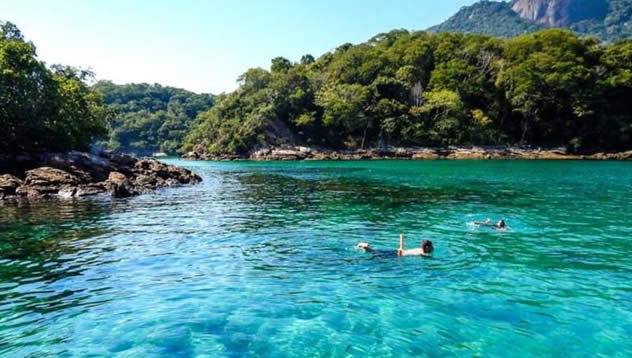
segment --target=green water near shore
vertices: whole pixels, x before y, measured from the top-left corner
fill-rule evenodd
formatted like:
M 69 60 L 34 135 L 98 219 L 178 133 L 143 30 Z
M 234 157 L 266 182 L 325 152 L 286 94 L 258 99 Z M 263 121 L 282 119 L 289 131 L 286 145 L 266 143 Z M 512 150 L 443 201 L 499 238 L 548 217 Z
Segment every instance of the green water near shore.
M 154 356 L 177 357 L 253 356 L 296 357 L 313 356 L 402 357 L 424 356 L 493 357 L 520 356 L 626 357 L 631 355 L 632 319 L 632 235 L 630 203 L 632 196 L 632 163 L 621 162 L 434 161 L 266 162 L 168 162 L 189 167 L 204 178 L 202 185 L 171 189 L 125 200 L 103 198 L 0 205 L 0 357 L 105 357 Z M 377 258 L 353 249 L 359 241 L 367 241 L 379 249 L 390 250 L 397 246 L 399 232 L 406 232 L 409 248 L 423 239 L 434 240 L 436 250 L 432 258 Z M 512 229 L 499 232 L 467 223 L 488 218 L 504 218 Z

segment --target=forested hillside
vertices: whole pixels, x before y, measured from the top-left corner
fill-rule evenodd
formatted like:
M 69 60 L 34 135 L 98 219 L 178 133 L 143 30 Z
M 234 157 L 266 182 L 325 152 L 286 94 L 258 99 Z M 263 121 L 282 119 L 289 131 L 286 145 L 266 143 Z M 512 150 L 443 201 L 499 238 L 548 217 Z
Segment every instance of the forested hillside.
M 142 155 L 148 155 L 155 152 L 164 152 L 172 154 L 182 145 L 182 140 L 186 133 L 192 129 L 198 113 L 208 110 L 213 104 L 213 96 L 208 94 L 197 94 L 181 89 L 169 87 L 164 87 L 158 84 L 135 84 L 117 85 L 107 81 L 100 81 L 92 87 L 103 95 L 106 107 L 117 115 L 111 123 L 111 129 L 107 146 L 110 150 L 135 153 Z
M 89 150 L 94 138 L 107 135 L 107 123 L 113 116 L 102 104 L 102 96 L 86 84 L 93 77 L 90 72 L 58 65 L 48 67 L 37 58 L 35 44 L 25 41 L 21 32 L 14 24 L 0 21 L 0 154 L 9 155 L 48 151 Z
M 501 37 L 513 37 L 534 32 L 545 28 L 545 25 L 536 22 L 521 18 L 519 14 L 513 11 L 509 3 L 496 1 L 481 1 L 467 7 L 464 7 L 454 15 L 444 22 L 429 29 L 432 32 L 457 32 L 475 34 L 483 34 Z
M 307 54 L 297 64 L 281 57 L 273 59 L 270 71 L 259 68 L 250 69 L 241 76 L 239 90 L 220 98 L 214 107 L 200 115 L 201 124 L 185 139 L 184 151 L 196 147 L 208 153 L 246 153 L 260 147 L 284 144 L 302 144 L 337 149 L 390 145 L 508 144 L 521 142 L 539 145 L 567 145 L 575 151 L 630 149 L 632 145 L 632 116 L 628 103 L 632 95 L 632 41 L 624 41 L 605 47 L 595 41 L 578 38 L 569 31 L 554 29 L 505 40 L 486 36 L 449 33 L 436 34 L 398 30 L 381 34 L 360 45 L 345 44 L 317 59 Z
M 548 27 L 560 27 L 569 29 L 581 36 L 595 37 L 603 41 L 614 42 L 632 36 L 632 0 L 516 0 L 508 2 L 483 0 L 470 6 L 464 7 L 452 17 L 441 24 L 428 29 L 433 32 L 458 32 L 488 35 L 502 37 L 511 37 L 522 34 L 530 33 Z

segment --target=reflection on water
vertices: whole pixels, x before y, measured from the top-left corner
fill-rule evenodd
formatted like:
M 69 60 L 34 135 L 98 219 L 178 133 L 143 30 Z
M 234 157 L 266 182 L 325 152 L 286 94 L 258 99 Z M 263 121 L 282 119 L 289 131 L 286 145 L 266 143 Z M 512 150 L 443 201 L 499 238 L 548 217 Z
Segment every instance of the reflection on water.
M 254 163 L 179 162 L 204 176 L 202 185 L 172 189 L 125 200 L 97 199 L 6 204 L 0 205 L 0 356 L 14 357 L 31 356 L 166 356 L 170 357 L 259 356 L 297 357 L 310 356 L 506 356 L 508 351 L 517 356 L 628 356 L 632 353 L 627 342 L 632 333 L 632 291 L 629 284 L 632 247 L 628 202 L 632 194 L 632 167 L 627 163 L 471 162 L 364 162 Z M 402 231 L 407 233 L 407 247 L 417 246 L 423 237 L 435 241 L 436 254 L 430 259 L 376 257 L 352 249 L 358 241 L 369 241 L 378 249 L 393 250 Z M 513 230 L 502 232 L 466 224 L 489 217 L 505 219 Z

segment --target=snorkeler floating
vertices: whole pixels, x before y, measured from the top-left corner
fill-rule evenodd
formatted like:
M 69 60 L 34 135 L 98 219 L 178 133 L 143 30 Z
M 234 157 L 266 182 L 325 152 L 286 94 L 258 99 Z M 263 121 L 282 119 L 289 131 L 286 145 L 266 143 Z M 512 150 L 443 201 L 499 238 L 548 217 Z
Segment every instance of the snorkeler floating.
M 366 242 L 361 242 L 356 245 L 356 248 L 372 254 L 376 256 L 388 257 L 393 256 L 430 256 L 434 250 L 433 242 L 429 240 L 422 240 L 420 248 L 406 250 L 404 246 L 404 234 L 400 234 L 399 248 L 395 251 L 389 250 L 377 250 L 370 246 L 370 244 Z M 475 225 L 489 227 L 498 230 L 508 230 L 509 228 L 503 219 L 501 219 L 494 225 L 489 218 L 483 222 L 471 222 Z
M 487 221 L 482 222 L 478 222 L 474 221 L 473 223 L 474 225 L 490 227 L 499 230 L 504 230 L 508 228 L 506 224 L 503 219 L 500 219 L 496 224 L 492 224 L 490 219 L 489 218 L 485 220 Z
M 397 256 L 430 256 L 434 250 L 432 241 L 428 240 L 423 240 L 420 248 L 414 249 L 405 250 L 404 245 L 404 234 L 400 234 L 400 239 L 399 248 L 396 252 Z M 370 253 L 377 254 L 384 254 L 376 250 L 371 247 L 369 243 L 364 242 L 360 242 L 356 247 Z

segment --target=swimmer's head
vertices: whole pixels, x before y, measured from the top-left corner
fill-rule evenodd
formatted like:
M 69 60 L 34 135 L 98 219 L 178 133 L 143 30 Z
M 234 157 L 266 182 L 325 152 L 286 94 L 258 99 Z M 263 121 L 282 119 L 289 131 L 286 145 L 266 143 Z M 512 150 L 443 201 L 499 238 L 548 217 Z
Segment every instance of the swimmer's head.
M 428 254 L 432 253 L 434 249 L 432 241 L 428 240 L 423 240 L 421 246 L 422 249 L 424 253 Z
M 497 227 L 501 228 L 505 228 L 506 226 L 505 221 L 504 223 L 504 219 L 503 221 L 502 219 L 498 221 L 497 226 Z

